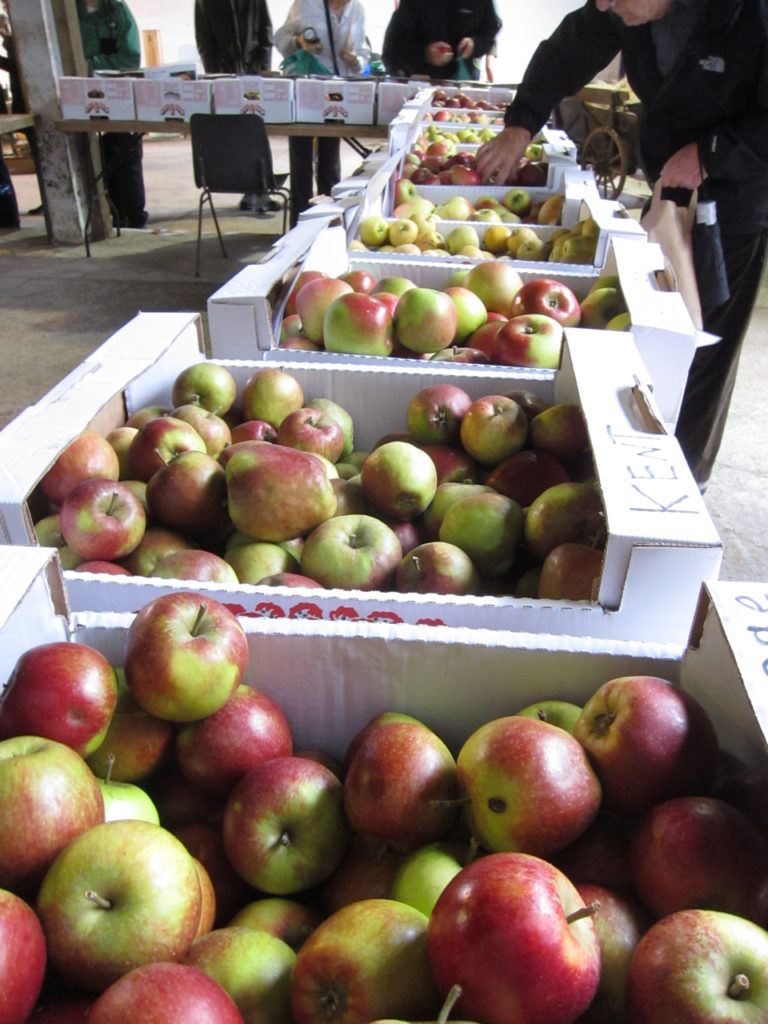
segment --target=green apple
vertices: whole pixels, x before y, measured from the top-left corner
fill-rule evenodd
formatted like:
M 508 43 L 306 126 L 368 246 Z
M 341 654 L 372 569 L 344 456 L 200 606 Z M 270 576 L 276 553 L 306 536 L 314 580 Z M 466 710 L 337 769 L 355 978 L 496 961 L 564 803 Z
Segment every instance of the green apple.
M 433 500 L 423 514 L 422 519 L 422 526 L 426 540 L 438 540 L 440 526 L 447 510 L 450 506 L 473 494 L 490 493 L 495 493 L 492 487 L 477 483 L 467 483 L 455 481 L 449 481 L 438 485 Z
M 469 200 L 462 196 L 456 195 L 438 204 L 435 210 L 435 214 L 439 219 L 452 221 L 456 220 L 461 221 L 465 221 L 470 219 L 474 211 L 473 207 Z
M 104 821 L 113 821 L 125 819 L 136 819 L 160 825 L 159 814 L 155 805 L 148 793 L 138 785 L 112 779 L 112 769 L 115 760 L 114 753 L 106 757 L 106 771 L 104 776 L 98 779 L 104 804 Z
M 353 291 L 336 297 L 326 309 L 323 324 L 323 341 L 326 351 L 339 352 L 347 354 L 387 356 L 391 353 L 393 345 L 393 332 L 391 312 L 387 306 L 377 299 L 377 295 Z
M 411 279 L 399 275 L 385 277 L 379 280 L 372 290 L 371 294 L 375 295 L 380 292 L 397 295 L 399 296 L 409 289 L 417 287 Z
M 526 717 L 539 719 L 550 723 L 572 733 L 574 724 L 580 715 L 582 710 L 581 706 L 568 701 L 549 699 L 543 699 L 526 706 L 519 710 L 516 714 Z
M 513 299 L 522 286 L 522 278 L 507 260 L 484 260 L 472 267 L 467 274 L 463 284 L 480 297 L 488 311 L 497 312 L 505 316 L 511 316 Z
M 562 543 L 580 541 L 596 547 L 605 536 L 605 513 L 599 488 L 595 483 L 574 481 L 553 485 L 541 493 L 525 511 L 524 536 L 526 545 L 534 556 L 542 561 L 550 551 Z
M 236 545 L 225 553 L 225 560 L 233 567 L 240 583 L 257 585 L 264 577 L 280 572 L 297 571 L 299 562 L 280 545 L 272 542 L 251 541 L 251 542 Z
M 604 329 L 611 320 L 627 311 L 622 291 L 617 287 L 604 286 L 594 290 L 581 301 L 581 327 L 588 328 Z
M 445 237 L 445 242 L 447 250 L 454 256 L 467 246 L 479 247 L 480 243 L 480 239 L 477 230 L 470 224 L 466 223 L 455 226 L 449 231 Z
M 231 927 L 248 927 L 269 933 L 284 941 L 296 952 L 324 917 L 322 911 L 299 899 L 277 896 L 265 897 L 252 900 L 238 910 L 228 923 Z
M 236 382 L 230 371 L 223 365 L 208 361 L 201 361 L 187 367 L 176 376 L 172 385 L 171 400 L 174 407 L 189 404 L 194 404 L 209 412 L 222 416 L 230 410 L 237 396 L 237 387 Z
M 383 516 L 403 521 L 411 520 L 425 511 L 433 498 L 437 487 L 437 470 L 431 457 L 419 447 L 406 441 L 393 440 L 383 443 L 374 449 L 364 463 L 361 470 L 361 479 L 364 496 L 369 506 Z
M 462 866 L 462 854 L 457 844 L 444 841 L 427 844 L 408 854 L 396 873 L 391 892 L 391 897 L 414 907 L 429 917 L 440 894 L 451 879 L 460 871 Z
M 482 493 L 465 498 L 448 508 L 443 518 L 439 533 L 439 540 L 461 547 L 472 560 L 481 578 L 493 578 L 506 575 L 514 563 L 522 536 L 523 512 L 518 503 L 503 495 L 494 493 Z
M 404 346 L 412 351 L 419 353 L 437 352 L 451 345 L 455 336 L 458 318 L 456 308 L 450 297 L 443 291 L 427 287 L 415 287 L 404 292 L 396 306 L 393 321 L 395 337 Z
M 388 222 L 383 216 L 374 214 L 362 218 L 359 225 L 359 237 L 364 244 L 369 247 L 376 248 L 388 240 L 389 228 Z
M 301 557 L 301 572 L 328 588 L 371 590 L 384 589 L 390 585 L 402 557 L 402 546 L 394 530 L 378 517 L 364 514 L 347 514 L 329 519 L 312 530 L 306 538 Z
M 304 403 L 303 389 L 294 375 L 277 367 L 265 367 L 254 372 L 245 383 L 242 395 L 242 412 L 244 420 L 264 420 L 276 428 L 288 413 L 302 407 Z

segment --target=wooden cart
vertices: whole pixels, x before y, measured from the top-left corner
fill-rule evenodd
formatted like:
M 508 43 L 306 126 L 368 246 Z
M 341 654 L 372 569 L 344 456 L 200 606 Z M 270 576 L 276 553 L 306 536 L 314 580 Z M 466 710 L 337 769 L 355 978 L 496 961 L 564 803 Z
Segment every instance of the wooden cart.
M 637 167 L 637 139 L 639 115 L 639 101 L 625 84 L 595 83 L 584 88 L 575 96 L 566 98 L 558 107 L 555 120 L 577 145 L 580 166 L 593 169 L 600 190 L 606 198 L 615 199 L 621 194 L 628 174 L 633 174 Z

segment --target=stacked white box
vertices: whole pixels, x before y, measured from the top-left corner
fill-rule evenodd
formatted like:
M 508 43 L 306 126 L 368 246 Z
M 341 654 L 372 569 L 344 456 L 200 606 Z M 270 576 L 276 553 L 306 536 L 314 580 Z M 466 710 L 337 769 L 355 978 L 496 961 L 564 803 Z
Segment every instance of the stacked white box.
M 295 83 L 295 116 L 297 122 L 334 124 L 373 125 L 375 120 L 376 80 L 371 78 L 355 79 L 336 77 L 319 77 L 315 78 L 296 78 Z
M 88 78 L 72 77 L 61 77 L 59 81 L 59 88 L 62 118 L 66 120 L 133 120 L 136 116 L 134 93 L 134 79 L 129 77 L 92 77 Z
M 137 78 L 134 82 L 134 90 L 137 121 L 175 122 L 188 122 L 193 113 L 210 113 L 212 109 L 211 81 L 201 79 L 193 80 L 177 77 L 150 79 Z
M 217 114 L 242 114 L 255 113 L 262 117 L 266 123 L 291 123 L 294 119 L 294 83 L 292 79 L 278 76 L 237 76 L 235 77 L 217 77 L 212 80 L 212 96 L 213 112 Z

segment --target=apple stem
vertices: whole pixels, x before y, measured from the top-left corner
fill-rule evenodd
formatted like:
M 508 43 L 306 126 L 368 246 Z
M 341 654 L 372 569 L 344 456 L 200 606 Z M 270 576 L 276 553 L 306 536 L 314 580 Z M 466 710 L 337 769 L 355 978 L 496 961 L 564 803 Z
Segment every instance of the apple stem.
M 453 1007 L 461 995 L 462 991 L 462 987 L 455 983 L 451 988 L 439 1013 L 436 1024 L 446 1024 L 451 1011 Z
M 110 516 L 114 514 L 115 506 L 118 500 L 118 494 L 114 490 L 111 494 L 108 508 L 106 510 L 106 514 Z
M 106 756 L 105 765 L 104 782 L 109 783 L 110 781 L 115 761 L 115 757 L 114 753 L 110 753 Z
M 587 917 L 592 917 L 600 910 L 600 902 L 596 900 L 586 905 L 581 907 L 567 915 L 566 921 L 569 925 Z
M 94 891 L 93 890 L 89 890 L 84 893 L 86 899 L 92 902 L 101 909 L 108 910 L 112 908 L 112 903 L 108 900 L 104 898 Z
M 727 994 L 729 998 L 737 1000 L 743 1000 L 749 997 L 750 991 L 750 984 L 749 979 L 744 973 L 737 973 L 731 980 L 727 990 Z
M 207 614 L 208 608 L 207 604 L 201 603 L 198 608 L 197 615 L 191 631 L 191 636 L 197 636 L 199 630 L 206 614 Z

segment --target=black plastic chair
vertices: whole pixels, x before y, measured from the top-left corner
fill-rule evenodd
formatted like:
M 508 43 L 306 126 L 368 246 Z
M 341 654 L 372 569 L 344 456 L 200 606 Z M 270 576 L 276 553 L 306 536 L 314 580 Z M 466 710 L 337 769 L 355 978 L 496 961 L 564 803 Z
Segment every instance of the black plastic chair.
M 283 221 L 283 234 L 287 229 L 291 193 L 284 187 L 289 174 L 277 174 L 273 172 L 271 150 L 263 119 L 257 114 L 218 115 L 214 114 L 193 114 L 190 118 L 191 142 L 195 184 L 201 189 L 198 211 L 198 225 L 195 276 L 200 276 L 200 254 L 203 208 L 205 203 L 209 202 L 223 257 L 228 256 L 221 233 L 211 193 L 249 193 L 264 194 L 282 199 Z

